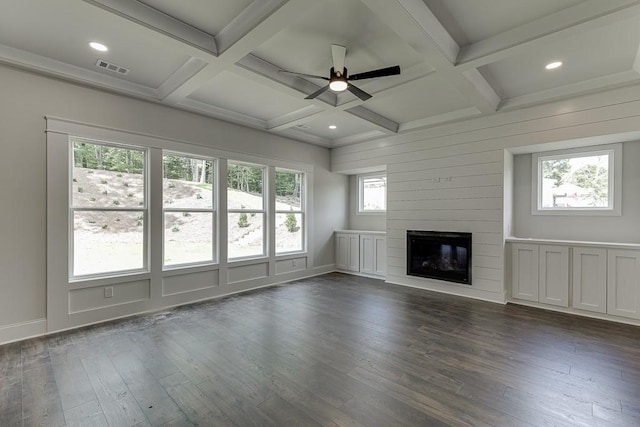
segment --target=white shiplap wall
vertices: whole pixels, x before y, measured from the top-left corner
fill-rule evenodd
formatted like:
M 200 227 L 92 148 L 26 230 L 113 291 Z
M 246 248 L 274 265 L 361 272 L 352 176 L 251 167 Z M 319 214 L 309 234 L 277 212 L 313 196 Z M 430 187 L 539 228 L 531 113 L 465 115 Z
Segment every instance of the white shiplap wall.
M 500 302 L 505 302 L 505 281 L 504 240 L 510 229 L 511 208 L 510 185 L 504 178 L 511 179 L 510 153 L 505 157 L 505 151 L 521 152 L 626 140 L 640 134 L 640 85 L 516 111 L 502 112 L 494 115 L 333 149 L 332 154 L 332 172 L 351 173 L 386 164 L 388 177 L 387 250 L 387 278 L 389 282 Z M 408 229 L 473 232 L 472 265 L 472 286 L 406 276 L 406 233 Z

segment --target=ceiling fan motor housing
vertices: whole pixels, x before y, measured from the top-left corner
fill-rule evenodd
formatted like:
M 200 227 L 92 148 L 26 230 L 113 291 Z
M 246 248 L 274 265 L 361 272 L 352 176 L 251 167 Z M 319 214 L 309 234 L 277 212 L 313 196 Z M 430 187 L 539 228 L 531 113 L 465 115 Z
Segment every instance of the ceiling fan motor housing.
M 346 66 L 343 70 L 342 74 L 337 73 L 333 67 L 331 67 L 330 72 L 330 81 L 329 85 L 331 90 L 336 92 L 340 92 L 346 90 L 348 86 L 347 79 L 347 71 Z

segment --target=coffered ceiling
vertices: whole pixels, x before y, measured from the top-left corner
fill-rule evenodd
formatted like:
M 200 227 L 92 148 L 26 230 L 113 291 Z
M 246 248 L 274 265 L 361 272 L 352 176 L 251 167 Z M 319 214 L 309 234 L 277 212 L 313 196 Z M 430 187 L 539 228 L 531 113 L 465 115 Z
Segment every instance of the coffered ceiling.
M 287 136 L 298 140 L 327 147 L 339 146 L 412 130 L 576 96 L 612 87 L 640 83 L 640 0 L 202 0 L 4 0 L 0 17 L 0 62 L 40 72 Z M 351 74 L 400 64 L 402 75 L 357 81 L 357 86 L 374 96 L 363 102 L 349 92 L 326 92 L 315 100 L 304 100 L 327 82 L 278 72 L 285 70 L 328 77 L 332 62 L 330 44 L 347 46 L 346 67 Z M 99 53 L 88 46 L 92 40 L 105 44 L 109 51 Z M 564 64 L 551 71 L 544 67 L 555 60 Z M 96 66 L 101 62 L 115 65 L 116 72 Z

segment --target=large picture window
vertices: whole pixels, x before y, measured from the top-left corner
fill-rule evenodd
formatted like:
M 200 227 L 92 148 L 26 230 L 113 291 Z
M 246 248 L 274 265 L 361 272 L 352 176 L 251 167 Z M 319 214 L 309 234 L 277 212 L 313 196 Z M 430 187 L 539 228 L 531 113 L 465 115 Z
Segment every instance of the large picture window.
M 172 266 L 190 264 L 211 263 L 216 261 L 216 220 L 215 179 L 214 160 L 175 153 L 165 152 L 163 156 L 163 209 L 164 231 L 164 266 Z
M 147 266 L 147 226 L 146 151 L 142 149 L 80 139 L 71 139 L 72 156 L 71 173 L 70 219 L 73 225 L 71 248 L 70 270 L 72 277 L 102 275 L 123 272 L 145 270 Z
M 605 147 L 566 150 L 548 153 L 538 153 L 533 155 L 533 213 L 538 214 L 620 214 L 620 209 L 621 145 L 617 144 Z
M 304 204 L 305 185 L 304 174 L 300 172 L 281 169 L 276 169 L 275 175 L 276 211 L 275 237 L 276 253 L 279 254 L 293 252 L 299 252 L 304 250 L 305 213 Z
M 387 178 L 385 173 L 376 173 L 372 174 L 362 175 L 358 176 L 358 200 L 359 204 L 358 213 L 371 213 L 375 214 L 386 213 L 386 196 Z
M 265 256 L 266 212 L 264 187 L 266 166 L 229 162 L 227 168 L 227 199 L 228 213 L 227 246 L 229 259 L 247 258 Z

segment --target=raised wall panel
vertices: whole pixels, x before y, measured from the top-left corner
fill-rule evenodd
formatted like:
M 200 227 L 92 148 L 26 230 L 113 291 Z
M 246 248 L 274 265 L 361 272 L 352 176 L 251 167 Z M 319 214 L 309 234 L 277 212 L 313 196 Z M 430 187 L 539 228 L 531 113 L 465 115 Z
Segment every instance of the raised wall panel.
M 640 252 L 636 251 L 622 250 L 608 250 L 608 266 L 607 285 L 608 289 L 607 308 L 607 313 L 615 315 L 633 318 L 640 319 Z
M 578 309 L 602 313 L 606 313 L 607 309 L 607 251 L 604 249 L 575 247 L 573 250 L 573 272 L 572 276 L 573 298 L 572 306 Z
M 382 236 L 374 236 L 374 269 L 373 274 L 382 276 L 386 276 L 386 237 Z
M 371 235 L 360 235 L 360 272 L 368 274 L 374 274 L 375 268 L 375 254 L 374 237 Z
M 549 304 L 565 307 L 569 305 L 569 247 L 550 245 L 541 245 L 539 248 L 539 302 Z
M 150 298 L 150 280 L 141 280 L 132 282 L 120 283 L 104 286 L 98 286 L 76 289 L 69 291 L 69 314 L 89 311 L 97 309 L 147 300 Z M 106 297 L 105 288 L 111 288 L 111 297 Z
M 276 261 L 275 270 L 276 268 L 276 275 L 279 275 L 299 271 L 305 270 L 307 267 L 307 257 L 298 257 L 300 258 L 289 259 Z
M 359 256 L 360 248 L 360 236 L 356 234 L 349 234 L 349 254 L 348 261 L 347 270 L 356 272 L 360 271 L 360 265 L 359 267 L 360 259 L 360 254 Z
M 512 244 L 512 261 L 513 265 L 512 278 L 512 297 L 519 299 L 538 302 L 539 296 L 539 252 L 538 245 L 528 244 Z
M 344 270 L 348 270 L 349 258 L 349 235 L 347 234 L 336 233 L 336 265 L 337 269 Z
M 265 262 L 265 263 L 237 266 L 239 267 L 228 267 L 228 283 L 230 284 L 248 281 L 251 280 L 268 277 L 269 273 L 269 264 Z
M 218 269 L 213 271 L 209 271 L 193 273 L 174 275 L 163 278 L 162 285 L 163 296 L 173 295 L 215 287 L 219 285 L 219 273 Z

